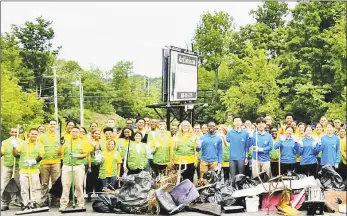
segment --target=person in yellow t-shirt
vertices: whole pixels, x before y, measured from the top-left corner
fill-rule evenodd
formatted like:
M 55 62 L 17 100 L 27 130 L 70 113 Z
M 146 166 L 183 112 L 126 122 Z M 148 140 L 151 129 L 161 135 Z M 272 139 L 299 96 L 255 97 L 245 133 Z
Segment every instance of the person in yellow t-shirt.
M 116 142 L 113 140 L 111 140 L 107 142 L 106 146 L 106 150 L 102 152 L 101 163 L 100 165 L 99 178 L 101 180 L 103 188 L 108 188 L 113 189 L 111 188 L 116 188 L 116 184 L 118 179 L 120 176 L 120 168 L 122 161 L 121 154 L 116 149 Z M 113 187 L 109 187 L 110 184 Z
M 20 156 L 19 165 L 20 183 L 21 191 L 21 195 L 23 202 L 23 210 L 31 208 L 39 208 L 41 201 L 41 187 L 39 175 L 40 175 L 40 162 L 44 155 L 44 146 L 38 142 L 38 131 L 35 127 L 29 130 L 29 139 L 23 143 L 18 145 L 13 145 L 13 156 Z M 32 205 L 28 206 L 30 200 Z M 31 193 L 29 197 L 30 190 L 30 186 L 32 194 Z
M 112 139 L 117 139 L 118 137 L 118 131 L 116 127 L 116 119 L 112 118 L 111 118 L 109 119 L 108 119 L 107 123 L 107 127 L 113 128 L 112 129 Z
M 326 128 L 328 121 L 326 117 L 324 116 L 322 116 L 319 121 L 319 122 L 322 126 L 324 134 L 325 132 L 326 134 Z
M 15 158 L 13 155 L 13 145 L 17 145 L 22 142 L 25 142 L 19 138 L 17 128 L 11 128 L 9 132 L 10 138 L 7 139 L 2 141 L 1 146 L 1 157 L 3 157 L 1 170 L 1 194 L 0 194 L 2 201 L 1 211 L 5 211 L 9 210 L 9 206 L 11 201 L 11 194 L 5 190 L 6 187 L 10 181 L 13 175 L 16 183 L 18 187 L 20 187 L 19 176 L 19 158 Z M 16 195 L 19 199 L 20 203 L 21 202 L 21 198 L 20 191 L 19 189 Z M 13 173 L 13 166 L 15 166 L 14 172 L 14 176 Z
M 38 141 L 43 144 L 45 150 L 43 158 L 40 164 L 40 176 L 42 187 L 42 192 L 41 190 L 42 195 L 41 200 L 42 202 L 42 206 L 49 206 L 48 189 L 49 191 L 49 181 L 51 180 L 53 186 L 60 176 L 61 171 L 61 167 L 60 165 L 61 161 L 57 151 L 60 146 L 60 140 L 59 135 L 56 130 L 57 124 L 57 120 L 50 120 L 49 124 L 50 126 L 48 132 L 43 134 L 39 137 Z M 58 199 L 52 196 L 52 203 Z
M 219 128 L 219 135 L 221 136 L 223 144 L 223 157 L 222 168 L 225 182 L 229 180 L 229 170 L 230 172 L 229 166 L 230 150 L 230 146 L 227 142 L 226 139 L 226 135 L 228 131 L 228 127 L 225 125 L 221 125 L 217 128 Z
M 139 174 L 141 171 L 146 170 L 148 171 L 148 160 L 151 156 L 152 152 L 150 146 L 145 143 L 142 142 L 143 137 L 141 132 L 135 132 L 134 135 L 134 142 L 130 142 L 130 144 L 125 155 L 125 158 L 123 166 L 124 166 L 124 172 L 130 175 L 133 174 Z
M 77 208 L 85 208 L 84 204 L 83 187 L 83 183 L 85 172 L 85 159 L 89 151 L 88 145 L 79 137 L 80 129 L 79 127 L 73 127 L 71 131 L 71 139 L 65 140 L 65 142 L 58 150 L 58 155 L 61 155 L 63 159 L 62 174 L 61 176 L 63 189 L 62 194 L 60 201 L 60 206 L 59 211 L 65 210 L 69 202 L 69 196 L 71 187 L 72 179 L 72 165 L 73 167 L 75 188 L 77 200 Z
M 305 130 L 306 126 L 305 123 L 301 122 L 299 122 L 297 126 L 297 129 L 295 134 L 294 135 L 300 139 L 303 139 L 305 136 Z M 300 164 L 301 158 L 300 154 L 297 153 L 296 156 L 296 167 L 299 172 L 300 172 Z
M 195 162 L 196 172 L 199 180 L 200 178 L 200 166 L 201 150 L 200 152 L 196 152 L 196 160 Z M 200 139 L 201 136 L 203 135 L 201 129 L 201 125 L 199 123 L 195 123 L 193 127 L 193 131 L 194 135 Z
M 102 192 L 102 188 L 101 181 L 98 179 L 100 166 L 100 161 L 98 158 L 101 154 L 101 145 L 106 146 L 105 142 L 101 138 L 101 130 L 97 128 L 92 133 L 92 138 L 88 140 L 86 140 L 87 145 L 89 146 L 89 150 L 87 158 L 88 158 L 87 175 L 86 184 L 87 202 L 91 202 L 91 196 L 94 190 L 97 194 L 98 192 Z M 111 138 L 112 130 L 111 132 L 110 130 L 109 135 Z
M 336 135 L 338 135 L 339 132 L 341 127 L 341 120 L 339 118 L 335 118 L 333 122 L 334 124 L 334 130 Z
M 324 137 L 325 133 L 323 130 L 323 127 L 321 123 L 317 123 L 315 129 L 312 133 L 312 136 L 320 140 L 323 135 Z M 317 165 L 319 168 L 320 164 L 321 156 L 322 152 L 321 152 L 317 155 L 317 159 L 318 165 Z
M 129 143 L 134 141 L 133 140 L 134 133 L 133 129 L 126 127 L 124 128 L 123 128 L 119 137 L 116 142 L 117 151 L 120 152 L 122 159 L 122 163 L 120 172 L 120 176 L 122 176 L 124 173 L 124 164 L 125 156 Z
M 274 177 L 278 176 L 279 172 L 278 168 L 279 153 L 279 149 L 274 149 L 274 143 L 276 143 L 278 141 L 277 136 L 277 128 L 272 128 L 270 132 L 270 135 L 271 133 L 273 139 L 273 143 L 272 150 L 270 152 L 270 156 L 271 164 L 270 162 L 271 172 L 272 176 Z
M 338 168 L 339 173 L 343 179 L 344 180 L 346 180 L 347 178 L 347 158 L 346 141 L 346 128 L 342 127 L 341 127 L 338 132 L 338 133 L 340 140 L 340 147 L 341 157 L 341 161 L 339 169 Z
M 98 129 L 98 127 L 99 127 L 97 122 L 92 122 L 90 125 L 90 133 L 87 134 L 87 139 L 92 139 L 92 135 L 94 130 Z
M 39 137 L 40 136 L 46 132 L 46 129 L 44 125 L 40 125 L 37 129 L 39 133 Z
M 287 127 L 291 125 L 294 120 L 294 115 L 291 113 L 287 113 L 285 116 L 285 123 L 284 125 L 282 121 L 280 121 L 280 127 L 277 132 L 277 138 L 281 137 L 279 136 L 281 135 L 285 135 L 286 131 L 285 133 Z
M 73 127 L 76 127 L 76 123 L 73 121 L 67 121 L 65 131 L 64 135 L 63 133 L 64 140 L 70 140 L 71 138 L 71 132 Z
M 104 140 L 103 138 L 101 142 L 100 143 L 100 149 L 101 151 L 105 151 L 106 149 L 106 143 L 111 140 L 114 140 L 114 136 L 113 132 L 114 132 L 113 128 L 109 127 L 105 127 L 103 130 L 104 136 Z
M 156 177 L 157 176 L 165 171 L 168 165 L 172 164 L 172 152 L 173 140 L 170 134 L 166 129 L 166 124 L 160 126 L 159 131 L 157 131 L 156 136 L 151 141 L 151 146 L 153 153 L 153 169 L 155 173 Z
M 180 124 L 179 129 L 176 136 L 174 138 L 174 144 L 173 148 L 174 154 L 174 162 L 176 166 L 177 171 L 180 165 L 182 171 L 184 169 L 186 164 L 186 169 L 182 174 L 183 180 L 188 179 L 192 182 L 194 182 L 195 164 L 196 146 L 198 142 L 198 137 L 194 136 L 193 131 L 191 124 L 187 121 L 185 120 Z

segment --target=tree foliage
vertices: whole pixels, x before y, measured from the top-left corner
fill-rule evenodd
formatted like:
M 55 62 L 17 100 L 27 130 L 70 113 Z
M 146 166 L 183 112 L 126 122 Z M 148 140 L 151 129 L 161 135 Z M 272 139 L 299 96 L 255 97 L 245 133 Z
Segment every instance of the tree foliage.
M 277 118 L 283 118 L 282 114 L 289 111 L 294 113 L 296 120 L 308 122 L 317 121 L 323 115 L 345 117 L 344 106 L 345 108 L 346 99 L 343 93 L 346 85 L 346 33 L 345 29 L 346 21 L 346 4 L 342 2 L 309 2 L 305 1 L 298 3 L 294 9 L 289 10 L 286 3 L 275 1 L 265 1 L 265 3 L 249 13 L 257 20 L 255 24 L 250 24 L 230 33 L 231 37 L 229 50 L 231 54 L 225 54 L 220 57 L 221 61 L 220 71 L 218 75 L 219 83 L 219 89 L 226 92 L 217 103 L 223 103 L 226 108 L 216 106 L 204 114 L 217 116 L 217 112 L 230 111 L 251 119 L 263 114 L 270 114 Z M 258 93 L 262 91 L 261 84 L 267 87 L 268 97 L 261 99 Z M 202 86 L 209 86 L 208 79 L 200 78 L 200 72 L 199 77 Z M 206 43 L 210 42 L 207 37 L 199 37 L 204 39 Z M 291 19 L 284 19 L 290 13 Z M 262 77 L 271 77 L 263 81 Z M 228 58 L 228 65 L 223 61 Z M 206 49 L 215 49 L 206 47 Z
M 32 81 L 33 77 L 35 86 L 32 82 L 28 82 L 22 87 L 26 91 L 31 91 L 35 90 L 39 96 L 41 92 L 39 88 L 40 85 L 43 81 L 43 75 L 48 72 L 54 61 L 53 55 L 58 54 L 60 47 L 56 50 L 53 50 L 51 41 L 54 37 L 54 31 L 52 27 L 52 21 L 45 20 L 43 17 L 37 17 L 35 21 L 36 22 L 26 21 L 23 26 L 12 25 L 12 34 L 16 39 L 20 47 L 20 54 L 24 66 L 33 72 L 33 74 L 28 74 L 23 78 L 27 81 Z M 26 79 L 30 76 L 30 80 Z M 33 85 L 35 87 L 33 90 Z
M 9 36 L 1 37 L 1 54 L 2 58 L 1 63 L 1 130 L 6 133 L 2 133 L 2 138 L 11 127 L 15 127 L 19 124 L 27 128 L 34 126 L 36 126 L 42 122 L 43 118 L 43 101 L 39 99 L 35 93 L 29 93 L 23 92 L 19 84 L 18 74 L 27 73 L 27 69 L 23 68 L 21 58 L 19 55 L 19 47 L 14 43 L 13 38 L 8 37 Z
M 198 70 L 198 90 L 215 90 L 210 101 L 206 101 L 210 106 L 204 109 L 198 121 L 205 122 L 210 118 L 224 123 L 228 111 L 247 119 L 253 120 L 260 115 L 270 114 L 277 120 L 283 118 L 284 112 L 293 112 L 296 120 L 307 122 L 317 121 L 323 114 L 331 118 L 346 119 L 346 29 L 346 3 L 339 2 L 300 1 L 293 9 L 289 9 L 287 3 L 279 1 L 265 1 L 261 6 L 249 12 L 257 22 L 235 29 L 232 15 L 222 11 L 203 13 L 193 35 L 193 49 L 199 53 L 200 62 Z M 146 104 L 161 103 L 161 78 L 151 78 L 134 73 L 133 62 L 118 60 L 110 70 L 104 70 L 94 67 L 85 69 L 72 59 L 64 60 L 57 57 L 60 47 L 55 49 L 52 43 L 55 35 L 52 22 L 39 16 L 34 22 L 28 20 L 24 25 L 12 26 L 11 32 L 3 33 L 1 39 L 1 96 L 2 116 L 1 127 L 5 131 L 19 123 L 27 127 L 41 123 L 53 117 L 54 112 L 53 97 L 53 79 L 43 75 L 53 75 L 54 66 L 58 76 L 58 99 L 59 115 L 65 119 L 71 119 L 79 122 L 79 87 L 75 84 L 81 74 L 84 93 L 85 120 L 89 123 L 97 112 L 106 116 L 117 114 L 125 118 L 134 118 L 138 116 L 157 116 L 153 109 L 146 108 Z M 201 91 L 200 97 L 205 93 Z
M 229 46 L 231 35 L 233 28 L 233 18 L 228 14 L 224 12 L 218 12 L 212 13 L 208 12 L 201 15 L 201 21 L 196 30 L 194 36 L 194 50 L 199 53 L 199 57 L 201 61 L 202 66 L 209 71 L 214 71 L 216 75 L 215 77 L 216 79 L 215 83 L 216 85 L 215 89 L 218 89 L 218 69 L 222 61 L 223 57 L 229 53 Z

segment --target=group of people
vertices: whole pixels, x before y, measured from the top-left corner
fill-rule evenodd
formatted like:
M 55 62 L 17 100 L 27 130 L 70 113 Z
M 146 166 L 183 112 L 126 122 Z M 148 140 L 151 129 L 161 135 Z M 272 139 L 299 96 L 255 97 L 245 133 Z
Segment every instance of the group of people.
M 310 175 L 316 175 L 317 171 L 321 166 L 328 165 L 338 170 L 343 170 L 341 174 L 346 173 L 346 129 L 338 118 L 331 123 L 323 116 L 313 129 L 311 124 L 298 123 L 294 121 L 293 115 L 289 113 L 285 117 L 285 123 L 278 128 L 274 127 L 270 116 L 257 118 L 254 124 L 247 120 L 244 123 L 240 117 L 228 116 L 229 122 L 218 125 L 213 121 L 201 125 L 197 124 L 192 125 L 187 121 L 183 121 L 178 125 L 171 125 L 168 132 L 166 122 L 158 119 L 140 118 L 136 119 L 135 126 L 132 120 L 126 120 L 124 128 L 120 130 L 116 128 L 114 119 L 109 119 L 105 128 L 101 129 L 96 121 L 91 123 L 89 132 L 83 127 L 78 127 L 74 121 L 67 121 L 64 134 L 57 131 L 58 124 L 56 120 L 49 121 L 48 131 L 44 126 L 30 129 L 25 140 L 19 138 L 17 128 L 11 128 L 10 137 L 2 142 L 1 153 L 3 160 L 1 174 L 2 211 L 8 210 L 12 197 L 4 190 L 12 177 L 20 188 L 18 196 L 24 210 L 29 202 L 34 201 L 38 207 L 47 206 L 60 198 L 52 196 L 49 200 L 49 186 L 54 184 L 61 177 L 62 191 L 59 211 L 66 209 L 70 200 L 71 184 L 75 185 L 74 193 L 76 197 L 78 207 L 85 208 L 84 193 L 88 203 L 93 192 L 100 192 L 107 188 L 116 188 L 120 186 L 119 177 L 124 175 L 137 174 L 144 170 L 152 170 L 155 176 L 166 172 L 168 168 L 182 169 L 182 180 L 189 179 L 192 183 L 196 172 L 198 182 L 204 184 L 203 176 L 207 171 L 212 170 L 223 173 L 225 180 L 229 180 L 238 174 L 249 174 L 254 178 L 261 172 L 265 172 L 269 177 L 278 175 L 279 170 L 284 174 L 292 172 Z

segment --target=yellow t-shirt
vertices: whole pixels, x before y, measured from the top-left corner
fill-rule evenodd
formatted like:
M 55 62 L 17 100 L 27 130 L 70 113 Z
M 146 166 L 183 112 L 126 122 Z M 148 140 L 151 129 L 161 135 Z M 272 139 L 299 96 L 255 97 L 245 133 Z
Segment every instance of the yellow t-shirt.
M 28 151 L 31 152 L 33 148 L 37 145 L 40 145 L 39 149 L 39 153 L 42 157 L 44 153 L 44 148 L 43 144 L 39 143 L 24 143 L 18 147 L 17 150 L 20 154 L 21 150 L 21 146 L 24 145 L 28 145 Z M 38 174 L 40 173 L 40 169 L 26 168 L 21 168 L 19 171 L 20 174 Z M 21 155 L 21 157 L 26 157 L 26 155 Z
M 196 146 L 197 144 L 194 140 L 193 144 L 194 148 L 194 154 L 189 156 L 175 155 L 174 159 L 174 163 L 176 164 L 180 164 L 181 165 L 187 163 L 185 164 L 189 164 L 194 163 L 195 165 L 196 159 Z M 184 136 L 178 137 L 179 141 L 177 142 L 185 143 L 183 144 L 190 142 L 191 139 L 196 137 L 192 135 L 190 136 Z M 177 152 L 177 149 L 176 150 Z
M 61 160 L 59 159 L 44 159 L 39 163 L 44 164 L 56 164 L 60 163 Z M 56 136 L 60 136 L 56 133 L 52 133 L 48 132 L 48 138 L 50 143 L 54 143 L 56 139 Z M 39 143 L 43 143 L 43 140 L 42 135 L 41 135 L 38 140 Z
M 340 148 L 341 156 L 343 164 L 347 165 L 345 164 L 347 164 L 346 152 L 347 154 L 346 149 L 346 137 L 342 139 L 340 139 Z
M 82 142 L 82 151 L 85 155 L 85 153 L 89 153 L 90 147 L 87 142 Z M 80 138 L 79 138 L 75 140 L 72 140 L 72 147 L 73 149 L 76 145 L 76 144 L 80 142 Z M 61 157 L 63 158 L 66 145 L 64 144 L 61 148 L 60 152 L 61 151 L 62 152 Z
M 106 173 L 106 177 L 110 177 L 114 176 L 112 174 L 112 170 L 116 168 L 113 167 L 113 157 L 115 153 L 116 150 L 108 151 L 106 150 L 104 153 L 106 157 L 105 160 Z M 120 154 L 119 152 L 117 159 L 117 163 L 120 164 L 122 163 L 122 159 Z

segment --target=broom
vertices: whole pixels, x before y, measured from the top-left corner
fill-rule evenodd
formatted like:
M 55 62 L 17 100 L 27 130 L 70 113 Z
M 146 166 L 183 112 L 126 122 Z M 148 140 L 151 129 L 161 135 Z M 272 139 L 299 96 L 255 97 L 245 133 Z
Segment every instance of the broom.
M 31 168 L 32 167 L 28 166 L 29 171 L 28 175 L 29 181 L 29 199 L 30 201 L 26 207 L 28 209 L 26 209 L 22 211 L 18 211 L 14 214 L 16 215 L 29 214 L 43 212 L 49 211 L 49 207 L 41 207 L 36 201 L 32 201 L 32 179 Z M 38 137 L 37 137 L 35 145 L 38 145 Z M 29 154 L 30 148 L 29 151 L 27 153 L 27 157 L 29 160 Z
M 15 156 L 14 159 L 12 172 L 12 176 L 10 180 L 5 189 L 5 191 L 9 192 L 10 193 L 17 193 L 19 190 L 18 186 L 14 178 L 15 174 L 16 158 Z M 17 124 L 17 130 L 16 139 L 18 139 L 19 133 L 19 124 Z
M 74 163 L 75 161 L 73 157 L 71 155 L 71 159 L 73 162 L 71 168 L 72 173 L 71 174 L 72 180 L 71 184 L 72 190 L 72 209 L 66 209 L 61 211 L 61 213 L 67 213 L 82 212 L 86 212 L 86 208 L 76 208 L 75 197 L 74 192 L 75 194 L 75 185 L 74 180 L 75 182 L 74 169 Z M 72 145 L 72 137 L 71 140 L 71 153 L 73 152 Z

